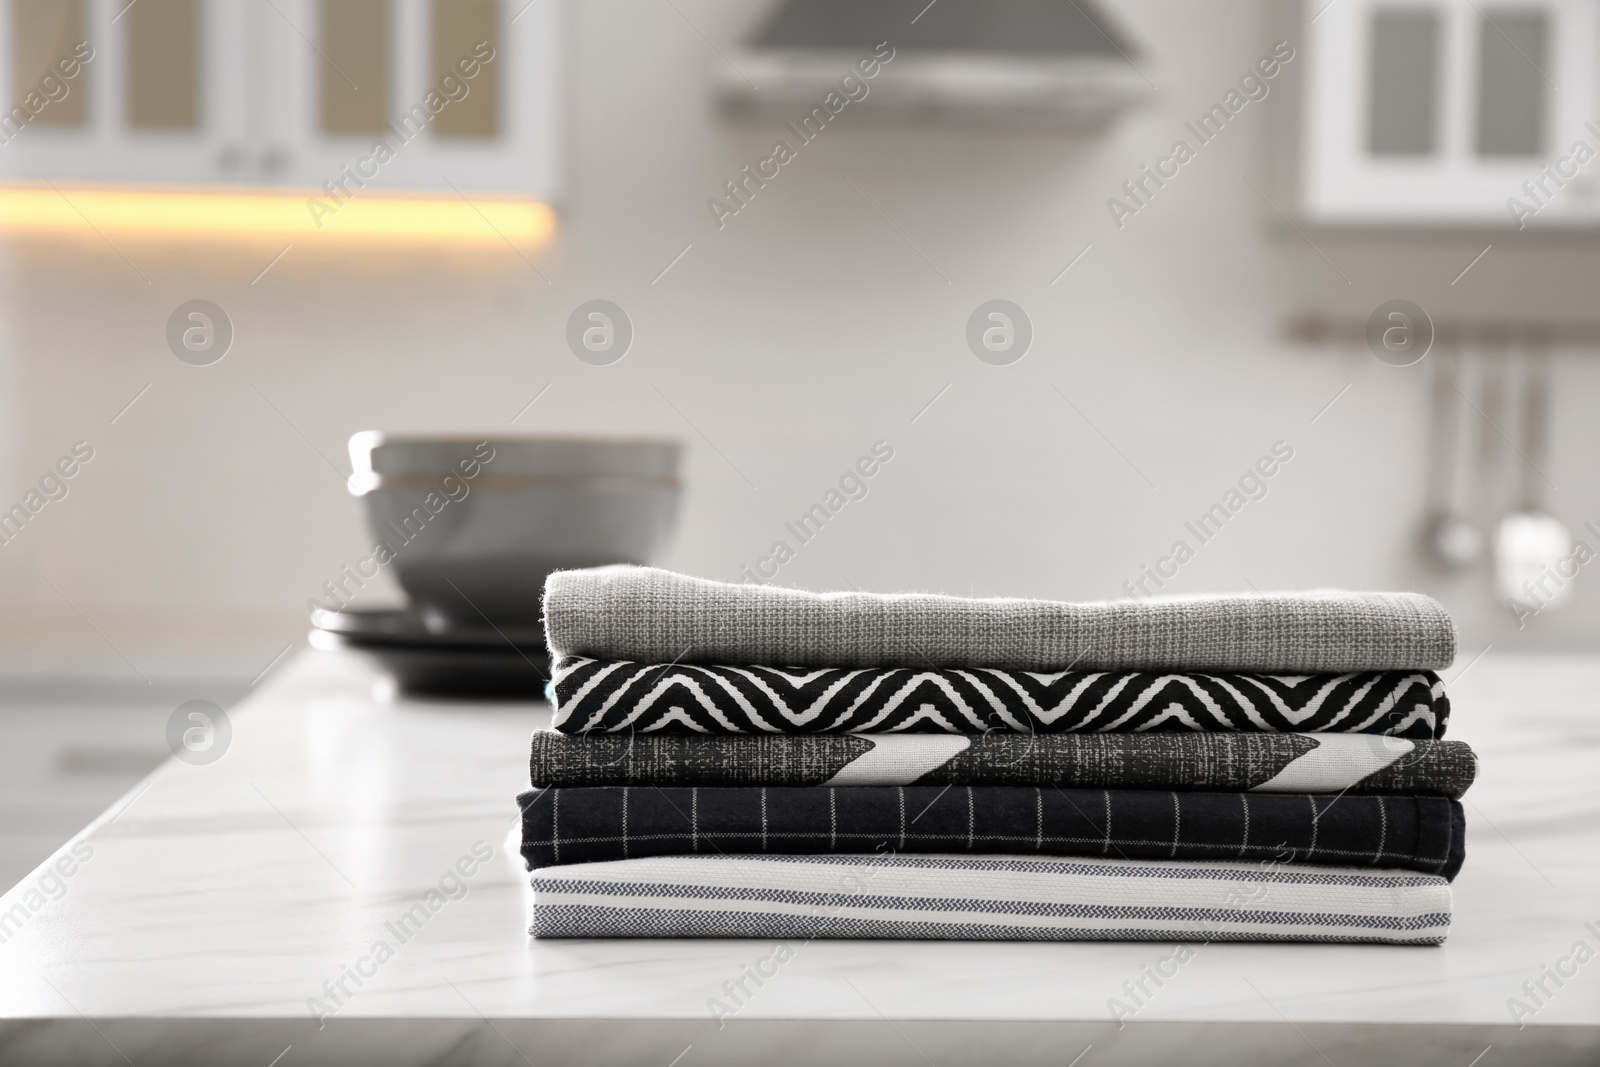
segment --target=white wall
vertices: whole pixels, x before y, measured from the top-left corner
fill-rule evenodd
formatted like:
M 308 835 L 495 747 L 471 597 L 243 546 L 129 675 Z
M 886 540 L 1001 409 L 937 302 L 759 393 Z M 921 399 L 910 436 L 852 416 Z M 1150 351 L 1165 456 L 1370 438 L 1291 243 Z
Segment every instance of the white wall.
M 727 121 L 712 109 L 704 73 L 719 58 L 670 4 L 584 0 L 571 10 L 571 184 L 557 243 L 537 262 L 549 285 L 509 252 L 356 254 L 307 241 L 251 285 L 280 246 L 189 249 L 118 243 L 137 271 L 99 239 L 11 244 L 5 283 L 3 505 L 80 437 L 92 441 L 97 458 L 0 556 L 1 637 L 11 649 L 118 647 L 142 667 L 179 648 L 274 650 L 304 632 L 304 600 L 366 541 L 339 474 L 346 436 L 359 429 L 504 431 L 530 397 L 554 384 L 516 429 L 683 434 L 690 442 L 687 509 L 666 566 L 733 579 L 879 438 L 896 449 L 865 500 L 850 505 L 780 573 L 786 584 L 1083 598 L 1112 597 L 1280 438 L 1295 457 L 1167 589 L 1171 591 L 1328 586 L 1417 588 L 1443 596 L 1462 621 L 1466 647 L 1587 647 L 1600 632 L 1600 606 L 1582 577 L 1577 604 L 1516 631 L 1481 571 L 1446 580 L 1419 553 L 1427 365 L 1397 371 L 1360 352 L 1309 351 L 1283 341 L 1283 320 L 1304 309 L 1359 316 L 1395 295 L 1449 312 L 1582 315 L 1592 307 L 1596 252 L 1588 240 L 1311 234 L 1315 249 L 1266 209 L 1257 193 L 1268 110 L 1253 105 L 1120 232 L 1104 202 L 1273 43 L 1256 3 L 1131 0 L 1113 5 L 1148 51 L 1160 98 L 1100 137 L 893 125 L 848 111 L 719 233 L 704 201 L 783 132 L 777 120 Z M 1558 358 L 1552 509 L 1575 526 L 1600 514 L 1590 408 L 1600 377 L 1583 355 Z M 633 351 L 611 368 L 580 364 L 561 340 L 568 312 L 597 295 L 623 304 L 637 327 Z M 167 314 L 195 296 L 220 302 L 238 329 L 233 352 L 209 369 L 179 364 L 162 341 Z M 982 365 L 964 347 L 967 314 L 993 296 L 1021 303 L 1036 324 L 1034 350 L 1010 368 Z M 684 15 L 722 42 L 745 15 L 746 0 L 676 0 Z M 1492 238 L 1496 247 L 1457 286 L 1449 282 Z M 109 420 L 148 382 L 154 387 L 113 426 Z M 1089 243 L 1094 247 L 1057 285 L 1050 280 Z M 852 181 L 895 223 L 904 239 L 849 185 Z M 650 282 L 691 241 L 691 251 L 656 284 Z

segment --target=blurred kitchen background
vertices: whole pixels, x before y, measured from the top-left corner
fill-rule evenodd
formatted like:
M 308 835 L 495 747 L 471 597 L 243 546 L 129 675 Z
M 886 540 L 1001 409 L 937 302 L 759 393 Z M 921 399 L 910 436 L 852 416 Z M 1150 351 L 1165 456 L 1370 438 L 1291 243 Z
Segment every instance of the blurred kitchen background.
M 192 697 L 230 706 L 306 639 L 308 601 L 371 546 L 347 487 L 346 439 L 356 431 L 661 434 L 687 441 L 685 510 L 663 566 L 730 581 L 761 568 L 786 528 L 880 440 L 894 457 L 772 580 L 798 586 L 1098 599 L 1158 588 L 1170 593 L 1327 587 L 1420 589 L 1441 599 L 1459 620 L 1463 655 L 1592 650 L 1600 636 L 1600 602 L 1583 565 L 1599 543 L 1598 221 L 1594 0 L 1307 0 L 1063 0 L 43 0 L 2 0 L 0 61 L 13 109 L 0 135 L 0 509 L 22 502 L 83 441 L 93 455 L 0 546 L 0 676 L 6 767 L 0 778 L 0 883 L 10 884 L 165 756 L 166 716 Z M 569 315 L 594 298 L 620 306 L 634 330 L 626 356 L 605 366 L 578 359 L 567 343 Z M 996 298 L 1023 309 L 1032 338 L 1022 359 L 976 357 L 968 318 Z M 178 359 L 168 319 L 197 299 L 216 305 L 232 338 L 217 361 Z M 1368 317 L 1398 299 L 1405 309 L 1398 349 L 1368 342 Z M 393 131 L 433 90 L 448 101 L 411 142 Z M 482 41 L 494 52 L 469 79 L 456 63 Z M 1203 539 L 1189 528 L 1220 502 L 1229 517 Z M 397 597 L 386 576 L 363 589 L 359 604 Z M 1272 477 L 1240 481 L 1278 447 Z M 395 158 L 367 163 L 380 136 Z

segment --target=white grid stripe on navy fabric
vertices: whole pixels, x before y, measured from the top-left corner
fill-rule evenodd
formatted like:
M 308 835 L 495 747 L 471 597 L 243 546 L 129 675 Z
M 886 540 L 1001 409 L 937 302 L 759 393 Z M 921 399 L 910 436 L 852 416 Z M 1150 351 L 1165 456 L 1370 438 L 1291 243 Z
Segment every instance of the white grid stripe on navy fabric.
M 1309 848 L 1307 852 L 1308 858 L 1314 855 L 1317 849 L 1317 840 L 1321 813 L 1318 808 L 1315 796 L 1307 794 L 1307 798 L 1312 810 L 1311 833 Z
M 1036 788 L 1036 835 L 1035 846 L 1036 852 L 1042 852 L 1044 815 L 1043 810 L 1043 794 L 1041 788 Z
M 1380 818 L 1380 835 L 1378 845 L 1372 861 L 1373 866 L 1377 864 L 1377 857 L 1386 847 L 1388 829 L 1387 824 L 1387 805 L 1379 804 Z
M 967 809 L 967 848 L 970 852 L 973 847 L 975 828 L 974 796 L 972 786 L 967 786 L 966 793 L 968 802 Z
M 907 827 L 906 818 L 906 804 L 904 787 L 896 787 L 898 802 L 899 828 L 898 847 L 904 849 Z

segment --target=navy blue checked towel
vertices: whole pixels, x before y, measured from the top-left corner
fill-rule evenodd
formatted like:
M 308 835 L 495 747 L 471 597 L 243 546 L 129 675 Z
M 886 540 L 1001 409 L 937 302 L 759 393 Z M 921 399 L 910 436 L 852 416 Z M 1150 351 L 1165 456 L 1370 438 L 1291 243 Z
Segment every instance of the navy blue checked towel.
M 1132 859 L 1275 861 L 1283 863 L 1402 869 L 1454 878 L 1464 859 L 1464 821 L 1460 802 L 1438 797 L 1223 793 L 1104 789 L 1099 790 L 994 786 L 864 786 L 797 788 L 578 787 L 530 791 L 518 797 L 523 815 L 522 853 L 529 868 L 675 854 L 812 854 L 872 852 L 880 847 L 902 853 L 1025 854 L 1045 856 L 1102 856 Z

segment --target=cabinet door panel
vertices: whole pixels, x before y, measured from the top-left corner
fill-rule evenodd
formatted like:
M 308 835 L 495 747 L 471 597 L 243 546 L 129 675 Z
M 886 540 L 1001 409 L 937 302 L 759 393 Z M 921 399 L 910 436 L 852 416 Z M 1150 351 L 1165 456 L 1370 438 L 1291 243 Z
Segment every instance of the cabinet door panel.
M 389 120 L 394 42 L 390 0 L 321 0 L 316 22 L 324 63 L 313 64 L 319 84 L 319 110 L 317 128 L 322 135 L 371 135 L 383 133 Z
M 46 51 L 61 51 L 55 70 L 63 86 L 62 97 L 15 131 L 0 156 L 0 178 L 25 180 L 202 185 L 249 179 L 240 163 L 249 132 L 247 100 L 250 40 L 246 28 L 247 0 L 140 0 L 130 7 L 126 0 L 0 0 L 0 62 L 6 66 L 0 85 L 25 84 Z M 76 58 L 75 76 L 63 77 L 59 58 Z M 41 25 L 53 26 L 54 39 L 41 47 Z
M 278 34 L 279 58 L 271 139 L 290 162 L 283 180 L 339 198 L 416 192 L 514 194 L 548 201 L 558 197 L 558 0 L 379 0 L 275 0 L 290 21 L 315 32 L 314 38 Z M 389 50 L 380 59 L 373 50 L 385 39 Z M 384 103 L 381 123 L 376 108 L 379 97 Z
M 141 0 L 121 14 L 125 62 L 124 102 L 126 127 L 135 130 L 195 131 L 201 127 L 202 66 L 205 61 L 200 48 L 202 9 L 200 0 Z
M 87 123 L 86 87 L 91 77 L 82 67 L 77 45 L 86 40 L 85 0 L 14 0 L 9 15 L 11 37 L 8 51 L 10 98 L 24 113 L 9 116 L 8 134 L 19 133 L 24 125 L 80 127 Z
M 431 56 L 430 83 L 443 89 L 450 104 L 435 116 L 431 130 L 436 137 L 472 138 L 490 142 L 503 135 L 500 82 L 505 63 L 500 61 L 482 62 L 484 55 L 503 55 L 505 45 L 500 33 L 498 0 L 430 0 L 429 23 Z M 462 90 L 452 88 L 460 83 Z

